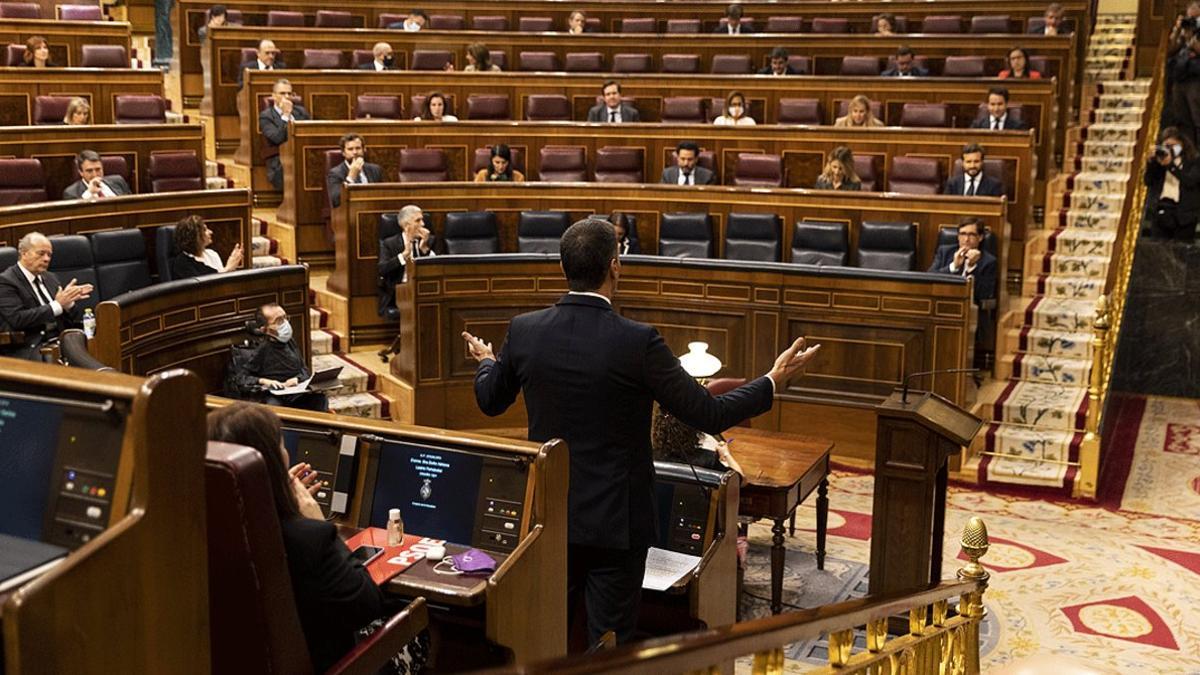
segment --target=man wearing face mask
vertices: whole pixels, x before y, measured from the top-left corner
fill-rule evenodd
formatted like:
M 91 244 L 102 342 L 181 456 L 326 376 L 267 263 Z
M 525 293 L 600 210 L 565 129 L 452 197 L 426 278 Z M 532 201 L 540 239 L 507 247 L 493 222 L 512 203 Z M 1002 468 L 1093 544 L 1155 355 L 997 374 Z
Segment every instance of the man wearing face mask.
M 236 376 L 243 391 L 253 390 L 257 386 L 264 394 L 263 402 L 272 405 L 312 410 L 322 412 L 328 411 L 328 400 L 324 393 L 311 391 L 294 394 L 276 395 L 272 391 L 294 386 L 312 374 L 294 338 L 294 330 L 284 309 L 275 302 L 261 305 L 256 314 L 255 321 L 262 331 L 264 338 Z
M 359 65 L 358 69 L 378 72 L 396 69 L 393 49 L 389 43 L 383 42 L 379 42 L 374 45 L 373 50 L 373 61 Z
M 1153 155 L 1147 162 L 1143 179 L 1148 192 L 1146 201 L 1149 225 L 1149 235 L 1155 238 L 1193 242 L 1200 209 L 1200 160 L 1196 147 L 1189 137 L 1176 128 L 1168 127 L 1161 132 Z

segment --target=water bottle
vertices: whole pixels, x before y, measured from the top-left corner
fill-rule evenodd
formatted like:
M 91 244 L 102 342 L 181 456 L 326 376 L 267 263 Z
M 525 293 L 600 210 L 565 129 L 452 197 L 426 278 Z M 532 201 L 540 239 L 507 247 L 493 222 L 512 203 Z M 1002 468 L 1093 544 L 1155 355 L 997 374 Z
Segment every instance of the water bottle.
M 89 340 L 95 336 L 96 328 L 96 319 L 92 310 L 89 308 L 84 310 L 84 315 L 82 321 L 84 334 Z
M 386 531 L 387 531 L 387 546 L 398 546 L 403 543 L 404 535 L 404 525 L 399 508 L 393 508 L 389 510 L 389 514 Z

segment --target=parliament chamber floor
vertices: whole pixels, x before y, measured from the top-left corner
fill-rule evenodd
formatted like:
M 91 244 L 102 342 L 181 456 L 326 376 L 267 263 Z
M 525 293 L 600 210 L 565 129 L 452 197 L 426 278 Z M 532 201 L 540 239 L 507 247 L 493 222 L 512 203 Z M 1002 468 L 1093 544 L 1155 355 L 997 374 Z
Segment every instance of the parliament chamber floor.
M 1200 380 L 1190 363 L 1200 344 L 1200 261 L 1183 208 L 1200 189 L 1195 137 L 1187 56 L 1200 64 L 1200 3 L 1099 0 L 822 1 L 451 0 L 421 9 L 373 0 L 345 3 L 184 0 L 169 3 L 2 2 L 0 29 L 10 43 L 0 96 L 0 469 L 11 488 L 0 500 L 0 673 L 455 672 L 1200 673 Z M 516 316 L 571 304 L 569 228 L 601 219 L 617 238 L 616 272 L 595 290 L 623 318 L 656 328 L 688 390 L 731 411 L 770 373 L 771 409 L 710 435 L 658 387 L 650 353 L 635 378 L 611 375 L 647 404 L 609 398 L 607 379 L 561 389 L 604 402 L 564 426 L 544 425 L 581 407 L 532 383 L 549 369 L 516 363 Z M 583 378 L 616 349 L 581 331 L 528 357 Z M 637 549 L 638 522 L 649 528 L 643 585 L 623 591 L 590 567 Z M 522 395 L 496 416 L 481 393 L 488 343 Z M 629 426 L 638 441 L 615 468 L 582 451 Z M 799 338 L 820 349 L 795 356 L 786 377 L 776 358 Z M 1188 233 L 1163 236 L 1162 201 Z M 626 408 L 627 419 L 584 434 Z M 624 604 L 628 626 L 604 613 Z

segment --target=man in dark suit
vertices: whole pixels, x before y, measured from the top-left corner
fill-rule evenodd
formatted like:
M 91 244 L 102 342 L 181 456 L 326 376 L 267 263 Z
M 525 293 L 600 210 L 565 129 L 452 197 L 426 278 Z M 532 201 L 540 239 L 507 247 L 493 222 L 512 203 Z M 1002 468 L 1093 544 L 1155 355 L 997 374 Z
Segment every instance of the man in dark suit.
M 91 150 L 82 150 L 76 158 L 75 164 L 80 176 L 79 180 L 65 188 L 63 192 L 63 199 L 81 199 L 89 201 L 111 197 L 132 194 L 132 190 L 124 178 L 119 175 L 104 175 L 103 163 L 99 154 Z
M 288 137 L 288 123 L 294 120 L 307 120 L 311 119 L 307 109 L 292 100 L 293 87 L 287 79 L 280 79 L 274 84 L 272 92 L 273 104 L 259 114 L 259 127 L 264 138 L 261 151 L 267 170 L 267 178 L 276 190 L 283 191 L 283 177 L 281 163 L 279 159 L 279 146 L 286 142 Z
M 327 177 L 327 188 L 331 206 L 336 207 L 340 205 L 342 186 L 348 184 L 357 184 L 378 183 L 383 181 L 383 173 L 380 166 L 365 161 L 365 144 L 363 138 L 355 133 L 346 133 L 339 141 L 344 161 L 331 169 Z
M 622 101 L 620 84 L 614 80 L 607 80 L 602 87 L 603 103 L 598 104 L 589 109 L 587 122 L 606 122 L 619 123 L 640 122 L 640 115 L 636 108 Z
M 984 158 L 984 150 L 978 143 L 970 143 L 962 148 L 961 157 L 963 172 L 948 179 L 944 187 L 943 193 L 948 195 L 967 196 L 1000 196 L 1004 194 L 1004 187 L 999 181 L 983 174 Z
M 776 76 L 793 75 L 797 75 L 801 73 L 789 64 L 789 53 L 784 47 L 775 47 L 770 54 L 770 65 L 762 68 L 756 72 L 760 75 L 772 75 Z
M 717 27 L 712 33 L 729 35 L 750 34 L 754 33 L 753 27 L 748 23 L 742 22 L 743 10 L 740 4 L 735 3 L 728 6 L 725 12 L 725 22 Z
M 40 233 L 32 232 L 23 236 L 18 243 L 19 262 L 0 273 L 0 330 L 24 332 L 24 341 L 0 348 L 0 354 L 39 361 L 39 347 L 45 342 L 57 336 L 61 330 L 82 323 L 83 311 L 78 302 L 89 298 L 93 288 L 91 284 L 77 284 L 74 278 L 64 287 L 55 275 L 47 271 L 52 257 L 52 245 L 49 239 Z
M 256 58 L 247 60 L 239 65 L 237 79 L 238 90 L 243 86 L 243 74 L 246 69 L 268 70 L 281 69 L 286 69 L 287 67 L 273 41 L 269 39 L 262 39 L 258 45 Z
M 888 77 L 924 77 L 929 75 L 929 70 L 915 63 L 915 53 L 910 46 L 900 46 L 897 51 L 894 58 L 894 64 L 882 73 L 881 76 Z
M 1031 27 L 1028 31 L 1029 34 L 1044 35 L 1066 35 L 1072 33 L 1072 28 L 1064 18 L 1065 11 L 1061 4 L 1056 2 L 1048 5 L 1043 15 L 1044 25 L 1040 27 L 1036 26 Z
M 709 185 L 715 183 L 715 177 L 712 171 L 698 165 L 699 146 L 694 141 L 682 141 L 676 147 L 676 166 L 665 168 L 662 174 L 660 183 L 664 184 L 685 185 Z
M 463 335 L 472 356 L 479 362 L 475 383 L 476 400 L 484 414 L 501 415 L 523 392 L 530 440 L 566 439 L 571 457 L 568 499 L 568 593 L 573 603 L 583 594 L 591 644 L 612 629 L 621 643 L 630 641 L 635 627 L 648 545 L 655 540 L 654 474 L 650 433 L 653 402 L 686 424 L 713 434 L 770 409 L 775 391 L 809 362 L 819 347 L 805 348 L 801 337 L 779 356 L 770 372 L 733 391 L 713 398 L 686 371 L 655 328 L 621 317 L 610 304 L 621 271 L 614 228 L 606 221 L 591 219 L 574 223 L 561 238 L 561 264 L 570 290 L 555 306 L 513 318 L 498 359 L 490 345 L 464 331 Z
M 320 391 L 307 390 L 296 393 L 284 393 L 278 390 L 294 387 L 312 376 L 310 364 L 304 357 L 295 339 L 294 329 L 290 323 L 286 310 L 276 303 L 268 303 L 260 306 L 255 316 L 255 323 L 262 334 L 262 338 L 248 360 L 237 364 L 234 376 L 240 390 L 245 392 L 260 391 L 263 402 L 269 405 L 328 412 L 329 408 L 327 396 Z
M 379 42 L 374 45 L 373 50 L 373 61 L 359 65 L 358 69 L 378 72 L 396 69 L 394 54 L 393 49 L 389 43 L 385 42 Z
M 400 228 L 400 232 L 380 240 L 378 266 L 378 315 L 396 322 L 401 316 L 395 303 L 395 285 L 407 282 L 407 264 L 417 257 L 426 257 L 436 255 L 432 248 L 435 238 L 426 227 L 422 211 L 418 206 L 409 204 L 401 208 L 397 217 Z
M 998 130 L 1025 130 L 1026 126 L 1023 121 L 1016 118 L 1008 109 L 1009 93 L 1006 87 L 995 86 L 988 91 L 987 108 L 988 114 L 973 121 L 970 128 Z
M 979 218 L 969 217 L 962 221 L 958 227 L 958 243 L 941 246 L 936 250 L 934 262 L 927 271 L 975 278 L 974 297 L 976 304 L 995 297 L 997 274 L 995 257 L 981 248 L 983 237 L 987 234 L 985 226 Z

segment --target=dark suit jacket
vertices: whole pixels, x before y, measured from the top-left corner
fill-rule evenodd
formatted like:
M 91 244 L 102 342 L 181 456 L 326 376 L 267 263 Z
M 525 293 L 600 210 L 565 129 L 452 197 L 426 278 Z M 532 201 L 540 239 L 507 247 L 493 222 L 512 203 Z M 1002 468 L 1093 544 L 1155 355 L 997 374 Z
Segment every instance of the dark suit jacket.
M 373 60 L 366 63 L 358 65 L 357 69 L 364 70 L 375 71 L 375 64 L 374 60 Z M 397 67 L 394 63 L 393 66 L 389 68 L 385 68 L 385 70 L 397 70 Z
M 283 539 L 297 610 L 315 672 L 325 672 L 355 645 L 355 632 L 385 615 L 383 594 L 360 563 L 350 558 L 350 551 L 337 535 L 334 524 L 302 517 L 280 521 Z
M 1023 130 L 1027 128 L 1024 122 L 1015 118 L 1010 112 L 1004 119 L 1003 130 Z M 992 119 L 990 115 L 986 115 L 973 121 L 970 128 L 981 129 L 991 129 Z
M 862 182 L 855 182 L 843 181 L 840 188 L 834 188 L 832 183 L 824 178 L 819 176 L 815 182 L 814 187 L 816 189 L 825 189 L 830 190 L 839 189 L 842 191 L 862 191 Z
M 327 189 L 331 205 L 335 207 L 339 206 L 342 188 L 347 178 L 349 170 L 348 164 L 344 161 L 333 168 L 327 176 Z M 383 173 L 380 166 L 365 161 L 361 172 L 366 176 L 368 183 L 378 183 L 383 182 Z
M 608 122 L 608 109 L 606 105 L 602 103 L 594 106 L 588 111 L 587 122 Z M 625 103 L 621 103 L 620 108 L 620 113 L 623 123 L 636 122 L 640 122 L 640 114 L 636 108 Z
M 738 389 L 714 399 L 686 372 L 655 328 L 622 317 L 602 298 L 567 294 L 552 307 L 513 318 L 497 361 L 483 360 L 476 373 L 475 395 L 482 412 L 493 417 L 505 411 L 522 391 L 528 413 L 528 438 L 540 442 L 559 437 L 567 442 L 570 455 L 570 483 L 568 499 L 568 543 L 618 549 L 642 547 L 654 541 L 656 527 L 653 466 L 650 435 L 652 403 L 657 400 L 666 411 L 699 430 L 714 434 L 771 409 L 774 387 L 767 377 L 760 377 Z
M 929 76 L 929 71 L 925 68 L 918 65 L 913 65 L 910 76 L 913 77 L 924 77 Z M 893 65 L 881 73 L 881 76 L 886 77 L 899 77 L 901 76 L 897 67 Z
M 1147 202 L 1149 208 L 1154 208 L 1160 198 L 1167 171 L 1175 174 L 1180 184 L 1179 189 L 1180 197 L 1176 214 L 1180 224 L 1196 223 L 1200 215 L 1200 160 L 1184 161 L 1181 167 L 1176 167 L 1173 163 L 1168 169 L 1152 159 L 1147 162 L 1143 180 L 1148 189 Z
M 101 180 L 117 195 L 127 195 L 132 194 L 132 190 L 124 178 L 119 175 L 106 175 Z M 86 183 L 81 179 L 65 188 L 63 192 L 63 199 L 80 199 L 86 190 Z
M 715 176 L 713 172 L 704 167 L 697 165 L 693 171 L 693 184 L 698 185 L 710 185 L 715 184 Z M 676 166 L 672 166 L 664 169 L 661 178 L 661 183 L 666 184 L 678 184 L 680 176 L 680 169 Z
M 981 174 L 980 179 L 976 188 L 976 196 L 1000 196 L 1004 194 L 1004 188 L 1002 183 L 988 176 Z M 965 174 L 960 173 L 947 180 L 942 194 L 962 196 L 965 187 Z
M 378 285 L 377 295 L 378 305 L 377 311 L 380 316 L 384 316 L 388 308 L 395 306 L 395 286 L 403 282 L 405 266 L 400 263 L 399 258 L 405 247 L 403 236 L 402 232 L 381 240 L 379 250 L 379 256 L 377 265 L 378 275 L 377 281 Z M 436 243 L 435 236 L 431 233 L 428 242 L 431 252 Z M 415 257 L 422 257 L 418 246 L 414 251 Z
M 740 25 L 740 30 L 739 34 L 751 34 L 755 33 L 754 28 L 743 21 Z M 724 34 L 729 35 L 728 30 L 726 25 L 719 25 L 713 30 L 713 34 Z
M 984 300 L 994 298 L 996 291 L 997 270 L 996 259 L 992 254 L 981 250 L 981 257 L 973 271 L 969 275 L 975 279 L 974 296 L 977 305 Z M 962 270 L 953 273 L 949 268 L 959 247 L 955 244 L 948 244 L 939 247 L 936 251 L 934 261 L 928 270 L 929 272 L 962 275 Z
M 237 81 L 237 86 L 239 90 L 243 87 L 244 70 L 249 69 L 259 70 L 257 57 L 241 63 L 238 68 Z M 272 68 L 273 70 L 286 69 L 288 65 L 280 58 L 276 58 Z
M 78 303 L 58 317 L 53 316 L 53 309 L 48 305 L 41 305 L 37 299 L 32 288 L 16 264 L 0 273 L 0 330 L 24 331 L 24 343 L 0 348 L 0 354 L 22 358 L 38 360 L 38 347 L 63 329 L 81 324 L 83 313 L 82 306 Z M 53 273 L 45 272 L 41 276 L 47 292 L 52 300 L 62 284 Z
M 279 152 L 278 147 L 287 141 L 288 135 L 287 124 L 276 110 L 274 105 L 270 105 L 259 114 L 259 127 L 266 142 L 262 146 L 261 154 L 264 159 L 271 157 L 278 156 Z M 303 106 L 294 105 L 292 115 L 295 120 L 308 120 L 312 118 Z
M 772 67 L 769 65 L 758 69 L 757 74 L 762 75 L 772 75 L 773 71 Z M 801 73 L 795 69 L 790 65 L 790 64 L 786 66 L 786 75 L 797 75 Z

